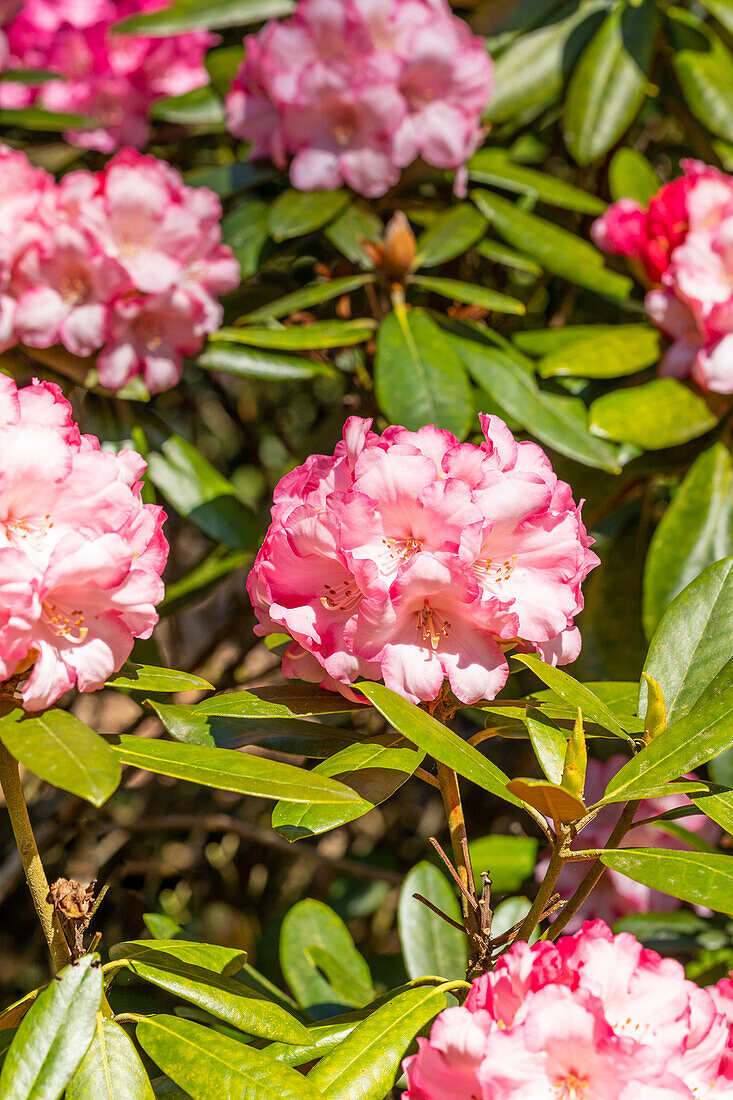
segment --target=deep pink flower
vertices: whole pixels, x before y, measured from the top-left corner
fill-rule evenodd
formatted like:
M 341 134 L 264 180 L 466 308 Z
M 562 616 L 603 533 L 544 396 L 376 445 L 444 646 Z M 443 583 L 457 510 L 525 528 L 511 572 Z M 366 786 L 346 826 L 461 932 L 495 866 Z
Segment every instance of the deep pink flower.
M 253 143 L 252 156 L 267 157 L 283 168 L 292 154 L 291 182 L 301 190 L 334 189 L 344 182 L 369 197 L 381 195 L 398 180 L 401 168 L 420 156 L 435 167 L 460 170 L 482 139 L 481 115 L 492 93 L 492 64 L 481 39 L 472 33 L 465 22 L 452 14 L 446 0 L 299 0 L 293 19 L 280 23 L 272 21 L 257 35 L 247 39 L 246 57 L 226 100 L 230 131 Z
M 555 944 L 516 944 L 501 958 L 493 971 L 474 982 L 464 1007 L 447 1009 L 434 1022 L 429 1039 L 419 1039 L 419 1052 L 404 1061 L 408 1084 L 405 1100 L 498 1100 L 545 1100 L 551 1095 L 562 1100 L 661 1100 L 730 1097 L 730 982 L 704 990 L 685 979 L 681 965 L 644 948 L 631 935 L 614 935 L 602 921 L 586 923 L 576 935 L 563 937 Z
M 154 607 L 163 597 L 162 573 L 167 556 L 162 509 L 141 503 L 140 492 L 145 464 L 138 455 L 123 450 L 117 454 L 100 451 L 97 438 L 81 435 L 58 386 L 40 382 L 18 390 L 12 380 L 0 377 L 0 680 L 24 672 L 21 694 L 26 710 L 46 708 L 75 683 L 83 692 L 100 687 L 130 654 L 135 637 L 149 637 L 158 618 Z
M 271 526 L 247 584 L 263 634 L 284 630 L 297 642 L 283 667 L 286 675 L 315 680 L 319 664 L 325 686 L 345 688 L 359 676 L 377 677 L 412 701 L 433 700 L 446 680 L 464 704 L 496 696 L 509 673 L 504 650 L 520 645 L 533 651 L 548 646 L 555 661 L 575 655 L 574 617 L 582 607 L 581 580 L 597 562 L 568 486 L 558 481 L 544 453 L 535 444 L 519 443 L 497 417 L 482 417 L 483 445 L 461 444 L 451 433 L 428 426 L 414 433 L 395 426 L 376 436 L 370 422 L 351 417 L 333 456 L 315 456 L 285 477 L 275 491 Z

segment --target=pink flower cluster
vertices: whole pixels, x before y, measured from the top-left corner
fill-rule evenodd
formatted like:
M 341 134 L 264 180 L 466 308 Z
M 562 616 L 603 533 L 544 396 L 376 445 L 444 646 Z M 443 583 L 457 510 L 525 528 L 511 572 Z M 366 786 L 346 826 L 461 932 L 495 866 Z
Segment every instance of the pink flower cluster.
M 629 934 L 614 935 L 601 920 L 585 924 L 579 933 L 553 943 L 516 944 L 499 961 L 494 971 L 475 981 L 464 1006 L 447 1009 L 435 1021 L 429 1039 L 419 1038 L 419 1053 L 404 1062 L 409 1084 L 404 1100 L 590 1100 L 727 1100 L 733 1097 L 733 982 L 726 979 L 704 990 L 685 978 L 682 965 L 648 950 Z
M 615 871 L 607 869 L 600 881 L 582 907 L 585 918 L 601 918 L 611 923 L 628 914 L 652 911 L 668 911 L 680 908 L 679 900 L 638 883 Z M 626 757 L 617 754 L 604 763 L 589 757 L 585 788 L 586 802 L 590 805 L 600 800 L 610 780 L 627 761 Z M 665 831 L 659 826 L 648 824 L 632 830 L 620 846 L 682 849 L 690 847 L 682 838 Z M 580 842 L 583 848 L 603 847 L 611 833 L 618 815 L 613 806 L 607 806 L 582 831 Z M 639 821 L 690 804 L 688 797 L 680 793 L 643 801 L 634 818 Z M 587 865 L 576 861 L 565 864 L 558 882 L 558 889 L 563 897 L 569 897 L 587 873 Z M 701 814 L 687 818 L 680 823 L 689 831 L 712 844 L 719 836 L 719 829 L 710 819 Z M 547 857 L 539 862 L 536 873 L 539 880 L 543 877 L 549 861 Z M 569 928 L 578 927 L 581 922 L 578 918 Z
M 248 580 L 248 590 L 259 619 L 258 634 L 286 631 L 293 639 L 282 662 L 284 674 L 344 692 L 359 677 L 378 679 L 413 702 L 436 699 L 446 678 L 458 699 L 467 704 L 497 695 L 509 674 L 504 651 L 519 646 L 557 664 L 574 660 L 580 649 L 580 635 L 572 620 L 582 607 L 581 582 L 597 562 L 568 485 L 557 479 L 544 452 L 532 442 L 518 442 L 498 416 L 480 416 L 484 439 L 480 446 L 461 442 L 449 432 L 429 425 L 416 431 L 391 426 L 380 437 L 371 431 L 371 421 L 350 417 L 333 456 L 315 455 L 283 478 L 275 489 L 272 523 Z
M 722 393 L 733 393 L 733 178 L 699 161 L 683 161 L 684 175 L 659 189 L 646 210 L 633 200 L 623 199 L 613 204 L 591 229 L 594 241 L 604 251 L 640 261 L 649 279 L 658 286 L 646 295 L 646 310 L 657 326 L 673 340 L 660 365 L 661 374 L 679 378 L 690 375 L 702 389 Z
M 239 267 L 229 248 L 221 244 L 221 204 L 213 191 L 186 187 L 179 173 L 162 160 L 123 149 L 98 174 L 83 170 L 70 173 L 57 185 L 47 172 L 32 167 L 24 155 L 0 145 L 0 351 L 20 342 L 41 349 L 60 344 L 76 356 L 98 353 L 96 364 L 101 384 L 116 391 L 140 374 L 151 393 L 167 389 L 180 380 L 183 356 L 197 353 L 206 335 L 220 326 L 223 312 L 216 296 L 239 285 Z
M 164 511 L 140 499 L 145 462 L 134 451 L 122 450 L 117 454 L 102 452 L 96 437 L 80 435 L 69 404 L 55 384 L 37 382 L 20 389 L 7 377 L 0 374 L 0 682 L 31 669 L 21 691 L 25 709 L 36 710 L 48 706 L 76 683 L 82 692 L 99 688 L 130 654 L 135 637 L 149 637 L 157 620 L 155 606 L 163 596 L 162 574 L 169 549 L 162 533 Z
M 401 169 L 419 157 L 441 169 L 460 169 L 482 141 L 481 118 L 493 88 L 493 66 L 482 39 L 474 35 L 463 20 L 453 15 L 446 0 L 299 0 L 294 17 L 284 22 L 271 21 L 258 35 L 247 38 L 245 58 L 227 100 L 229 130 L 253 144 L 253 156 L 268 158 L 282 168 L 291 154 L 290 179 L 301 190 L 334 189 L 345 183 L 366 196 L 380 196 L 398 181 Z
M 38 86 L 7 82 L 0 83 L 0 107 L 22 108 L 34 103 L 54 112 L 74 113 L 97 121 L 96 127 L 67 133 L 66 138 L 74 144 L 108 153 L 125 144 L 141 148 L 147 144 L 150 129 L 148 119 L 151 104 L 160 97 L 182 94 L 209 83 L 203 56 L 216 37 L 202 30 L 161 38 L 112 34 L 111 29 L 117 21 L 136 13 L 169 6 L 169 0 L 23 0 L 5 0 L 0 6 L 0 23 L 13 17 L 6 29 L 6 62 L 11 69 L 38 69 L 63 75 L 61 80 L 50 80 Z

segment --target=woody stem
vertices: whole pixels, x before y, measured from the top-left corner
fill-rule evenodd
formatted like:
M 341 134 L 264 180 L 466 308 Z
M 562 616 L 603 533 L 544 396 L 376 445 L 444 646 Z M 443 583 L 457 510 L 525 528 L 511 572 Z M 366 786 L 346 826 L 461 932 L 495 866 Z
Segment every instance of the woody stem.
M 17 762 L 0 741 L 0 780 L 13 831 L 31 895 L 55 969 L 61 970 L 72 961 L 70 951 L 52 904 L 48 900 L 49 886 L 34 836 L 23 791 Z
M 466 826 L 456 771 L 437 761 L 437 776 L 448 823 L 454 862 L 461 882 L 468 892 L 472 893 L 474 888 L 473 875 L 468 849 Z M 469 930 L 475 921 L 475 916 L 470 910 L 467 898 L 462 894 L 460 898 L 465 927 Z

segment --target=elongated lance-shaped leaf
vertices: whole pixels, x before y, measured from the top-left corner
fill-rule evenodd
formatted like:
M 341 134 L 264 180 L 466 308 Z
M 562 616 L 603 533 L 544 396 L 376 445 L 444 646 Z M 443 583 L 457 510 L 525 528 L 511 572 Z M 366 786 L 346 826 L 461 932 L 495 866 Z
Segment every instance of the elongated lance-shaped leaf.
M 65 1100 L 154 1100 L 153 1089 L 134 1044 L 120 1024 L 98 1013 L 92 1042 L 65 1091 Z
M 597 723 L 617 736 L 629 740 L 628 735 L 607 705 L 588 688 L 560 669 L 549 665 L 534 655 L 518 654 L 514 658 L 525 665 L 562 699 L 575 709 L 580 708 L 586 719 Z
M 629 848 L 606 851 L 601 857 L 602 862 L 607 866 L 648 887 L 691 903 L 704 905 L 724 913 L 733 914 L 733 858 L 728 854 L 646 848 Z

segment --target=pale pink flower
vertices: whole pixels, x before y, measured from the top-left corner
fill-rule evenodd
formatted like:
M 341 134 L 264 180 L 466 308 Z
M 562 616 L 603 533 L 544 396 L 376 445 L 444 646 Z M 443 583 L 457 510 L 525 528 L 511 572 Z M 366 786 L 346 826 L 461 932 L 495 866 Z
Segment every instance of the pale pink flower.
M 290 173 L 292 185 L 303 190 L 338 188 L 344 182 L 360 193 L 377 197 L 398 181 L 401 168 L 420 156 L 431 165 L 463 172 L 465 163 L 482 139 L 481 115 L 492 93 L 492 63 L 481 41 L 460 18 L 454 16 L 445 0 L 299 0 L 293 18 L 281 23 L 272 21 L 257 35 L 247 39 L 246 56 L 226 101 L 230 132 L 253 143 L 252 156 L 269 158 L 282 168 L 292 155 Z
M 404 1100 L 498 1100 L 545 1100 L 551 1095 L 563 1100 L 674 1100 L 714 1100 L 730 1097 L 730 995 L 727 982 L 705 991 L 686 979 L 681 965 L 646 949 L 629 934 L 615 936 L 601 920 L 585 924 L 576 935 L 561 937 L 557 943 L 516 944 L 499 960 L 494 970 L 475 981 L 463 1007 L 447 1009 L 434 1022 L 429 1039 L 419 1038 L 419 1052 L 404 1061 L 408 1085 Z
M 112 390 L 120 389 L 139 374 L 151 394 L 171 388 L 180 381 L 184 356 L 195 354 L 201 346 L 200 327 L 202 307 L 186 294 L 174 291 L 158 295 L 129 297 L 118 300 L 112 307 L 107 342 L 96 359 L 101 383 Z
M 581 580 L 597 562 L 568 486 L 558 481 L 544 453 L 535 444 L 517 443 L 505 424 L 496 417 L 482 417 L 483 445 L 462 444 L 451 433 L 429 426 L 415 432 L 390 427 L 380 437 L 371 432 L 371 421 L 350 418 L 333 456 L 313 456 L 285 477 L 275 491 L 271 526 L 247 584 L 263 634 L 285 630 L 297 643 L 283 667 L 285 675 L 318 680 L 317 661 L 329 686 L 345 690 L 359 675 L 380 679 L 413 702 L 436 699 L 445 680 L 464 704 L 496 696 L 509 674 L 504 650 L 518 646 L 535 651 L 544 646 L 556 662 L 577 654 L 573 617 L 582 607 Z
M 2 680 L 22 673 L 21 696 L 26 710 L 46 708 L 75 683 L 82 692 L 100 688 L 129 655 L 136 637 L 149 637 L 158 618 L 154 607 L 163 597 L 162 573 L 167 556 L 162 509 L 142 503 L 140 495 L 145 464 L 139 456 L 123 450 L 117 454 L 100 451 L 97 438 L 81 435 L 58 386 L 39 382 L 18 390 L 12 381 L 0 375 L 0 670 Z

